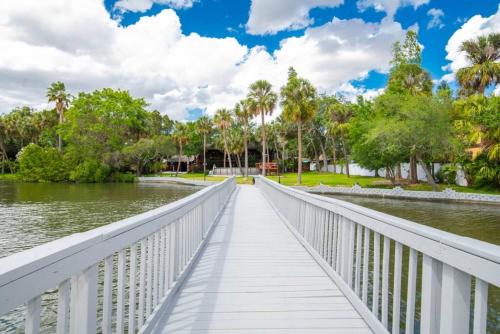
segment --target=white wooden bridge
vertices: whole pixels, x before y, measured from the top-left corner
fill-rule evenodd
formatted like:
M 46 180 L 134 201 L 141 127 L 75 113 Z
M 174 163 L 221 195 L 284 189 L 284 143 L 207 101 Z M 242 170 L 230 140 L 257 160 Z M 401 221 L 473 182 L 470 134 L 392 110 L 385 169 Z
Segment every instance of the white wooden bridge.
M 447 233 L 351 204 L 294 190 L 259 177 L 256 186 L 237 186 L 232 178 L 219 184 L 208 187 L 182 200 L 134 217 L 87 232 L 70 236 L 0 260 L 0 318 L 24 319 L 13 332 L 40 333 L 271 333 L 487 333 L 489 285 L 500 286 L 500 247 Z M 57 295 L 51 303 L 43 302 L 48 292 Z

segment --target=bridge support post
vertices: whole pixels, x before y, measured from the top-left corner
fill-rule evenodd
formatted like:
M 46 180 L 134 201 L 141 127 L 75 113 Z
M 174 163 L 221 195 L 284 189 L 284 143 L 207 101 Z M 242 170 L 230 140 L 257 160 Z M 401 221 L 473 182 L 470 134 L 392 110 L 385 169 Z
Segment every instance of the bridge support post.
M 465 334 L 469 333 L 470 306 L 471 288 L 471 279 L 470 275 L 443 263 L 442 282 L 441 313 L 440 332 L 442 334 Z
M 422 268 L 422 286 L 421 321 L 421 333 L 438 334 L 440 329 L 441 292 L 442 264 L 441 262 L 429 256 L 424 254 Z
M 85 270 L 80 274 L 71 278 L 71 292 L 70 325 L 70 333 L 75 334 L 90 334 L 96 332 L 97 302 L 98 269 L 98 265 L 96 264 Z

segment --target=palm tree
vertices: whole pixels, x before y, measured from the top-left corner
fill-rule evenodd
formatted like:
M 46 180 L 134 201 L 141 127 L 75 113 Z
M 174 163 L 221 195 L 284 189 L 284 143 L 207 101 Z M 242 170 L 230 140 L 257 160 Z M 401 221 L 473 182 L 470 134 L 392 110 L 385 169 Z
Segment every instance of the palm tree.
M 244 171 L 242 167 L 240 156 L 244 151 L 245 147 L 244 146 L 244 142 L 243 137 L 241 132 L 242 128 L 238 126 L 234 126 L 229 129 L 228 135 L 228 147 L 230 152 L 236 157 L 236 161 L 241 174 L 245 175 Z
M 266 160 L 266 142 L 265 121 L 264 116 L 272 114 L 276 106 L 277 100 L 277 96 L 272 90 L 272 85 L 268 82 L 264 80 L 259 80 L 254 83 L 250 85 L 250 92 L 248 97 L 251 102 L 251 109 L 254 110 L 256 115 L 261 114 L 262 128 L 262 175 L 265 176 L 266 174 L 265 166 Z
M 465 41 L 461 45 L 460 50 L 465 53 L 468 60 L 472 66 L 461 68 L 456 75 L 457 80 L 465 91 L 475 91 L 484 96 L 485 90 L 490 84 L 500 84 L 500 64 L 498 61 L 500 58 L 500 33 L 493 33 L 486 36 L 481 36 L 476 39 Z
M 206 142 L 207 136 L 212 130 L 213 125 L 211 119 L 207 116 L 203 116 L 198 119 L 197 124 L 197 128 L 199 133 L 203 135 L 203 165 L 204 181 L 206 178 Z
M 176 177 L 180 171 L 181 159 L 183 155 L 183 149 L 188 140 L 188 129 L 186 125 L 186 124 L 180 122 L 176 122 L 174 127 L 174 131 L 172 135 L 173 140 L 179 145 L 178 166 L 177 164 Z
M 281 88 L 281 95 L 283 111 L 283 117 L 290 122 L 297 124 L 298 152 L 298 173 L 297 178 L 298 184 L 301 184 L 302 164 L 302 125 L 312 118 L 317 108 L 316 90 L 310 82 L 302 78 L 299 78 L 296 72 L 292 67 L 289 70 L 287 84 Z
M 234 110 L 235 115 L 238 120 L 242 123 L 243 127 L 243 137 L 244 151 L 245 157 L 244 156 L 245 174 L 244 172 L 245 181 L 248 177 L 248 145 L 249 127 L 250 119 L 254 116 L 255 112 L 252 108 L 252 101 L 248 99 L 244 99 L 237 104 Z
M 232 123 L 232 119 L 231 112 L 224 108 L 217 110 L 214 118 L 214 122 L 217 127 L 221 130 L 223 138 L 224 144 L 224 149 L 229 158 L 228 158 L 231 175 L 233 172 L 232 167 L 231 156 L 230 152 L 228 148 L 227 133 Z
M 349 167 L 349 163 L 347 145 L 347 140 L 346 140 L 349 123 L 350 118 L 353 116 L 353 109 L 349 104 L 337 103 L 331 110 L 331 114 L 332 122 L 331 126 L 332 130 L 336 129 L 336 130 L 340 136 L 345 163 L 346 171 L 346 176 L 350 178 Z
M 64 121 L 64 111 L 68 106 L 71 98 L 70 94 L 66 92 L 64 83 L 58 81 L 52 84 L 47 90 L 47 94 L 48 102 L 55 102 L 56 110 L 59 116 L 59 124 L 62 124 Z M 58 136 L 58 147 L 59 151 L 62 151 L 62 139 L 60 133 Z

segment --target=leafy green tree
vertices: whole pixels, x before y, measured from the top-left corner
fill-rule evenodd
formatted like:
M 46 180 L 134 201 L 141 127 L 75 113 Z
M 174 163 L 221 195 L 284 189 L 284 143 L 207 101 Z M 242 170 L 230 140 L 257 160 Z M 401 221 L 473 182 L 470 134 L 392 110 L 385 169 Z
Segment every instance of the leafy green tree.
M 351 118 L 354 114 L 353 106 L 349 103 L 343 102 L 338 102 L 340 103 L 333 104 L 330 110 L 331 124 L 331 128 L 336 130 L 338 132 L 342 145 L 343 156 L 345 161 L 346 175 L 348 177 L 350 177 L 349 165 L 348 144 L 348 140 L 349 122 Z
M 19 170 L 19 175 L 23 181 L 32 182 L 59 182 L 67 180 L 68 175 L 61 153 L 57 151 L 57 149 L 50 147 L 44 148 L 32 143 L 24 147 L 18 154 Z
M 280 95 L 282 100 L 281 104 L 283 109 L 283 118 L 290 122 L 293 122 L 297 124 L 298 156 L 298 171 L 297 180 L 298 184 L 301 184 L 302 164 L 302 125 L 313 118 L 318 106 L 317 101 L 316 91 L 312 84 L 305 79 L 299 77 L 294 69 L 290 67 L 286 85 L 282 87 Z
M 262 132 L 261 130 L 262 140 L 262 175 L 265 176 L 266 174 L 265 164 L 266 162 L 266 142 L 265 119 L 265 115 L 271 115 L 275 109 L 278 97 L 272 90 L 272 85 L 268 82 L 264 80 L 259 80 L 254 83 L 250 85 L 250 92 L 248 96 L 249 102 L 250 100 L 251 110 L 254 110 L 256 115 L 260 114 L 261 118 Z
M 461 46 L 460 50 L 465 53 L 470 65 L 459 70 L 456 75 L 457 80 L 465 91 L 465 95 L 475 92 L 484 95 L 485 89 L 491 85 L 495 85 L 500 83 L 500 33 L 493 33 L 486 36 L 480 36 L 475 39 L 464 41 Z
M 217 110 L 213 120 L 217 128 L 221 131 L 224 145 L 224 150 L 228 156 L 229 166 L 232 175 L 232 166 L 231 155 L 228 144 L 228 131 L 231 126 L 233 122 L 231 112 L 227 109 L 222 108 Z
M 52 84 L 47 90 L 46 96 L 47 96 L 49 102 L 55 102 L 56 110 L 59 116 L 59 124 L 61 124 L 65 121 L 64 113 L 70 102 L 71 96 L 68 92 L 67 94 L 64 83 L 58 81 Z M 58 140 L 58 147 L 59 151 L 62 151 L 62 138 L 59 133 Z
M 124 148 L 123 153 L 126 159 L 136 171 L 136 176 L 141 176 L 144 168 L 148 163 L 152 161 L 157 157 L 157 153 L 155 147 L 155 143 L 153 139 L 145 138 L 141 138 L 135 143 L 131 145 Z
M 206 175 L 206 154 L 207 136 L 212 132 L 213 128 L 213 123 L 211 119 L 207 116 L 206 115 L 201 117 L 197 120 L 197 127 L 198 131 L 203 137 L 203 168 L 204 178 Z

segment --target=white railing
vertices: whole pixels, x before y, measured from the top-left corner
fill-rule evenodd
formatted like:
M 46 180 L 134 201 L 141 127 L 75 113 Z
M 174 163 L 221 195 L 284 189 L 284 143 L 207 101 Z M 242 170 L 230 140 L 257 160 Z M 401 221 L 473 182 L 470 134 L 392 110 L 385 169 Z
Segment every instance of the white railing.
M 278 184 L 262 177 L 256 177 L 257 184 L 274 206 L 290 229 L 311 253 L 344 293 L 375 333 L 414 333 L 418 328 L 420 333 L 433 334 L 487 333 L 487 326 L 489 284 L 497 291 L 500 284 L 500 247 L 473 239 L 455 235 L 342 201 L 310 194 Z M 496 328 L 498 319 L 494 316 L 489 325 Z M 498 295 L 493 298 L 498 304 Z M 492 333 L 497 329 L 489 329 Z
M 51 333 L 105 333 L 147 333 L 151 331 L 160 315 L 175 293 L 205 244 L 206 237 L 211 233 L 213 227 L 235 187 L 235 178 L 229 178 L 223 182 L 206 188 L 181 200 L 136 216 L 83 233 L 76 234 L 0 259 L 0 315 L 12 318 L 19 317 L 21 312 L 25 312 L 25 333 L 39 333 L 41 325 L 46 325 L 41 314 L 45 314 L 41 301 L 44 294 L 52 289 L 57 288 L 57 306 L 51 305 L 57 312 L 56 319 L 52 319 L 52 324 L 43 327 L 43 331 Z

